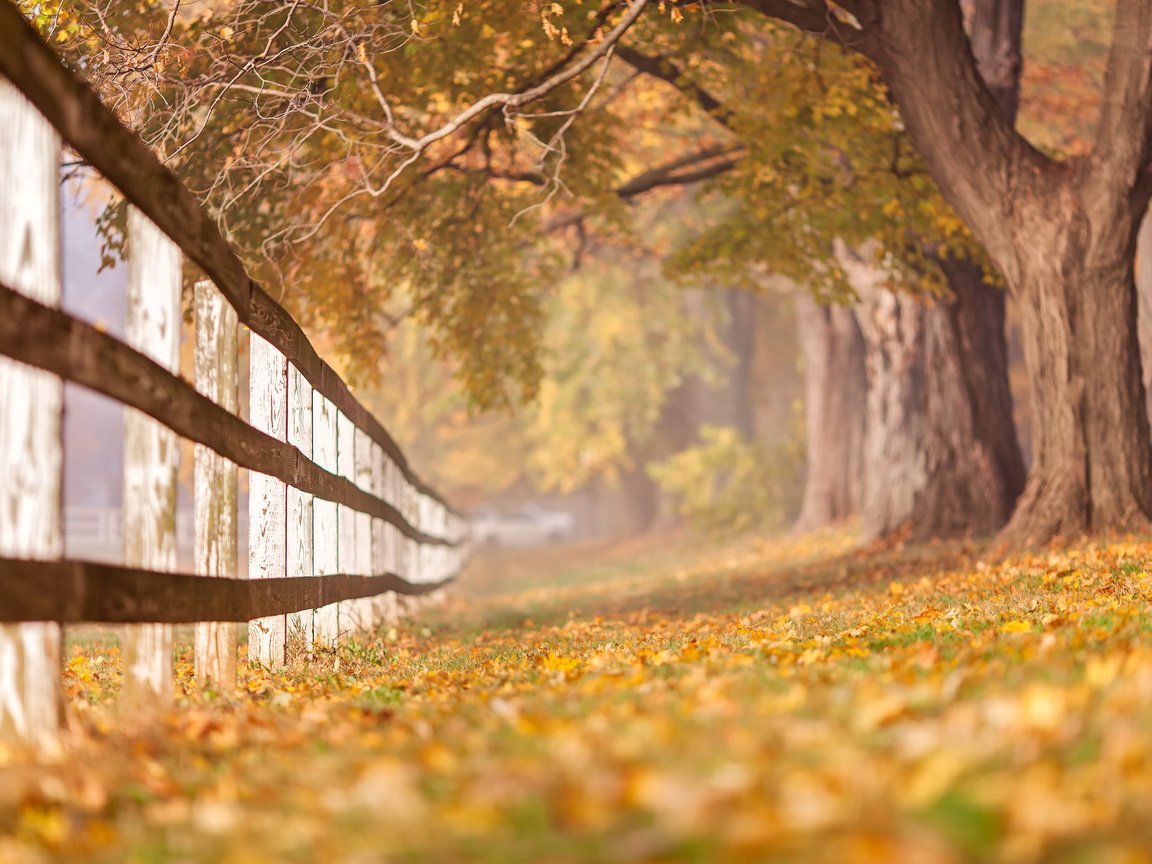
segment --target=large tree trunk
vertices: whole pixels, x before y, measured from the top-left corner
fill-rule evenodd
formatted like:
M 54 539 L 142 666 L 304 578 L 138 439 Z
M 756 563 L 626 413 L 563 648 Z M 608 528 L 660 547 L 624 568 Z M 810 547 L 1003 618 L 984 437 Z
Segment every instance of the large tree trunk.
M 1058 210 L 1060 225 L 1036 245 L 1020 248 L 1015 288 L 1020 298 L 1021 327 L 1034 404 L 1033 466 L 1022 501 L 1005 532 L 1006 541 L 1025 544 L 1104 529 L 1144 529 L 1152 512 L 1152 461 L 1149 450 L 1149 424 L 1141 372 L 1133 259 L 1137 224 L 1144 207 L 1097 221 L 1084 202 L 1069 200 Z
M 1028 544 L 1093 531 L 1145 527 L 1152 512 L 1152 456 L 1139 360 L 1133 268 L 1137 222 L 1143 215 L 1152 186 L 1150 117 L 1152 113 L 1152 0 L 1118 0 L 1099 120 L 1092 154 L 1069 162 L 1054 162 L 1016 133 L 980 77 L 956 0 L 883 0 L 860 10 L 867 52 L 877 61 L 909 132 L 939 188 L 988 251 L 1020 305 L 1023 340 L 1034 405 L 1033 464 L 1019 506 L 1001 537 L 1011 544 Z
M 865 417 L 867 399 L 864 342 L 853 312 L 849 307 L 820 305 L 805 292 L 796 297 L 796 319 L 804 366 L 807 473 L 802 508 L 795 527 L 800 531 L 813 530 L 857 514 L 863 499 Z
M 1003 295 L 983 281 L 979 268 L 969 262 L 943 262 L 953 296 L 940 300 L 893 292 L 886 287 L 889 275 L 874 265 L 868 256 L 858 256 L 840 245 L 837 259 L 860 297 L 856 312 L 867 348 L 868 406 L 862 535 L 866 541 L 905 528 L 912 539 L 989 533 L 1003 526 L 1023 485 L 1024 470 L 1013 424 L 1007 374 Z

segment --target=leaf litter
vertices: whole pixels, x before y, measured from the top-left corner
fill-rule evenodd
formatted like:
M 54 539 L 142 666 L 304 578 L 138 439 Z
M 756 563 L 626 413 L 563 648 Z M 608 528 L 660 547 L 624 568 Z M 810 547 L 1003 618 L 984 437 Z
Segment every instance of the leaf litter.
M 664 543 L 630 548 L 626 565 L 580 550 L 590 564 L 489 556 L 443 605 L 280 672 L 246 668 L 235 693 L 195 687 L 188 646 L 178 648 L 176 701 L 156 717 L 121 717 L 116 708 L 121 656 L 110 631 L 71 644 L 65 670 L 66 735 L 55 753 L 0 746 L 0 862 L 220 862 L 917 861 L 1148 861 L 1152 846 L 1152 657 L 1152 544 L 1125 539 L 985 561 L 982 547 L 962 544 L 855 552 L 840 534 L 704 549 Z M 525 565 L 537 578 L 509 577 Z

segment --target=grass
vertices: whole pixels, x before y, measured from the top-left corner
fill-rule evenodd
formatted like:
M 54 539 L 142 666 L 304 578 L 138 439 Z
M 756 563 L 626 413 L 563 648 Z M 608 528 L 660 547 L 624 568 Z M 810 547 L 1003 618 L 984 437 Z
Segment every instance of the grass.
M 0 749 L 0 861 L 192 862 L 372 862 L 763 861 L 1149 861 L 1152 795 L 1152 583 L 1147 570 L 1152 544 L 1123 539 L 992 562 L 971 543 L 852 552 L 849 537 L 832 534 L 786 541 L 709 544 L 664 538 L 617 547 L 585 547 L 485 556 L 444 605 L 284 672 L 247 671 L 237 692 L 203 694 L 192 685 L 186 646 L 179 657 L 177 704 L 153 718 L 118 716 L 119 657 L 114 638 L 101 631 L 70 646 L 68 735 L 59 754 Z

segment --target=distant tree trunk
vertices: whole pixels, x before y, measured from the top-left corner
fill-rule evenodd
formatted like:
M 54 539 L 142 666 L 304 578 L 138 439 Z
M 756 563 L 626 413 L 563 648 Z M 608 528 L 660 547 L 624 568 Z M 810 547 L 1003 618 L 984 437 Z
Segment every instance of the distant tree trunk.
M 661 490 L 645 469 L 644 462 L 639 462 L 638 467 L 621 470 L 619 479 L 624 509 L 622 522 L 614 527 L 613 534 L 620 536 L 633 536 L 645 533 L 653 527 L 660 512 Z
M 970 29 L 971 47 L 980 75 L 996 103 L 1002 117 L 1010 124 L 1015 124 L 1019 105 L 1020 78 L 1023 68 L 1021 45 L 1024 11 L 1024 0 L 974 0 Z
M 759 297 L 751 291 L 734 288 L 724 289 L 724 296 L 729 314 L 727 342 L 734 355 L 734 362 L 730 377 L 729 388 L 732 395 L 734 425 L 745 440 L 751 440 L 756 434 L 751 384 L 757 325 L 757 317 Z
M 672 443 L 671 453 L 697 443 L 700 427 L 706 425 L 734 427 L 745 441 L 755 437 L 755 404 L 752 380 L 757 344 L 760 296 L 743 288 L 716 286 L 706 293 L 698 291 L 685 291 L 685 313 L 701 320 L 715 319 L 715 339 L 700 335 L 698 346 L 708 366 L 714 369 L 724 367 L 728 373 L 721 381 L 698 374 L 688 374 L 681 385 L 669 392 L 661 425 L 662 429 L 668 423 L 670 411 L 680 412 L 683 431 Z
M 865 421 L 867 400 L 864 341 L 852 310 L 842 306 L 819 304 L 805 292 L 796 297 L 797 328 L 804 364 L 807 470 L 802 508 L 795 527 L 799 531 L 813 530 L 857 514 L 863 499 Z
M 1152 420 L 1152 216 L 1146 213 L 1138 233 L 1135 269 L 1138 303 L 1138 335 L 1140 347 L 1142 372 L 1148 417 Z
M 959 379 L 972 414 L 963 420 L 971 423 L 971 433 L 979 443 L 980 457 L 988 460 L 988 477 L 994 478 L 981 500 L 989 501 L 994 512 L 984 523 L 997 529 L 1007 522 L 1024 487 L 1027 473 L 1014 420 L 1013 401 L 1009 379 L 1009 353 L 1006 332 L 1006 295 L 1000 287 L 988 283 L 981 267 L 968 260 L 947 259 L 939 262 L 953 296 L 941 304 L 947 314 L 939 317 L 950 337 L 938 336 L 939 351 L 929 351 L 929 369 L 934 368 L 948 356 L 954 356 L 959 364 L 948 372 Z M 946 431 L 955 420 L 942 410 L 935 413 Z M 944 347 L 950 338 L 958 349 L 953 353 Z
M 954 295 L 944 301 L 892 292 L 885 286 L 889 274 L 840 245 L 837 257 L 861 299 L 855 310 L 867 348 L 868 405 L 862 534 L 867 541 L 906 527 L 914 539 L 994 532 L 1004 524 L 1023 485 L 1024 470 L 1012 420 L 1003 325 L 1003 294 L 983 282 L 979 268 L 967 262 L 947 262 L 944 266 Z

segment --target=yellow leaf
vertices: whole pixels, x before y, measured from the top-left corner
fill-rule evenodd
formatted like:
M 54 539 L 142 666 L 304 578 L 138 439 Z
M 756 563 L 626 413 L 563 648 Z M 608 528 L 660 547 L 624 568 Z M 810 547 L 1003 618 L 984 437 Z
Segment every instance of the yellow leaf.
M 1012 620 L 1002 625 L 1000 631 L 1004 633 L 1026 633 L 1031 632 L 1032 628 L 1031 623 L 1021 620 Z

